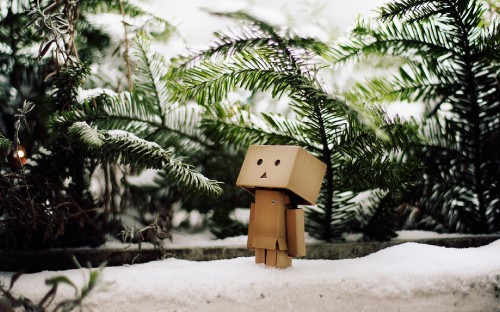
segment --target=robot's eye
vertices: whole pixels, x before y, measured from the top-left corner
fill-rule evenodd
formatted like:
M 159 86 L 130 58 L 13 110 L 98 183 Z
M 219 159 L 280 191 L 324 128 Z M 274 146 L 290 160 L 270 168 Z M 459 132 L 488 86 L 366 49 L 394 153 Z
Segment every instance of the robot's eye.
M 276 165 L 274 166 L 279 166 L 280 162 L 279 158 L 278 160 L 276 160 L 274 164 Z
M 260 158 L 257 162 L 257 166 L 258 164 L 260 166 L 263 162 L 262 158 L 261 160 Z

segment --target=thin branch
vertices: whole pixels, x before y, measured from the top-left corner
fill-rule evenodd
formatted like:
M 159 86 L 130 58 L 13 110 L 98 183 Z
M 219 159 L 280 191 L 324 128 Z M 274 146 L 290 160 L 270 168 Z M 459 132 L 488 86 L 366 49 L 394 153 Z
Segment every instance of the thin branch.
M 123 57 L 127 67 L 127 77 L 128 89 L 130 92 L 133 88 L 132 71 L 129 53 L 129 46 L 128 33 L 127 24 L 125 20 L 125 13 L 123 4 L 122 0 L 119 0 L 120 10 L 122 17 L 122 22 L 124 29 L 124 41 L 125 49 Z

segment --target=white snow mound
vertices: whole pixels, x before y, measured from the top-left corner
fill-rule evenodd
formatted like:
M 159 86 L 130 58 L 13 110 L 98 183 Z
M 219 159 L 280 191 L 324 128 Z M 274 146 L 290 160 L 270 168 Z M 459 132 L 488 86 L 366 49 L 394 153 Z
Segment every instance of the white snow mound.
M 385 249 L 362 258 L 343 260 L 293 260 L 293 267 L 283 270 L 275 269 L 255 264 L 253 257 L 203 262 L 170 259 L 131 266 L 105 268 L 99 289 L 93 292 L 84 302 L 89 311 L 239 311 L 435 311 L 500 311 L 500 239 L 486 246 L 476 248 L 458 249 L 439 247 L 414 243 L 407 243 Z M 70 270 L 59 272 L 46 272 L 22 275 L 12 290 L 36 301 L 41 299 L 47 290 L 43 280 L 53 276 L 64 274 L 70 278 L 78 285 L 82 285 L 86 273 L 81 270 Z M 58 298 L 71 298 L 74 293 L 72 289 L 62 287 L 58 292 Z M 8 285 L 8 272 L 0 275 L 3 283 Z

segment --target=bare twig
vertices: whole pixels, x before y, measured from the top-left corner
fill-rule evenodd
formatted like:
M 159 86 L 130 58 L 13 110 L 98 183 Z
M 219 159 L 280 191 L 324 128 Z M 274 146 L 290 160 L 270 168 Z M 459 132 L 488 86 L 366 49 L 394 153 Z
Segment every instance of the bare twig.
M 127 78 L 129 92 L 133 88 L 132 71 L 129 53 L 129 46 L 128 33 L 127 24 L 125 20 L 125 13 L 123 4 L 122 0 L 119 0 L 120 9 L 122 17 L 122 22 L 124 29 L 124 44 L 125 48 L 124 55 L 123 57 L 127 67 Z

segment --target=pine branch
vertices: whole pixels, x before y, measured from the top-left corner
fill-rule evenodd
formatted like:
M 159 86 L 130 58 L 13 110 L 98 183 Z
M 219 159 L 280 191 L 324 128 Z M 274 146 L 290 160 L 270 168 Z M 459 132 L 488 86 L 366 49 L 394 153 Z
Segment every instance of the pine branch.
M 217 16 L 229 18 L 238 21 L 249 24 L 250 26 L 250 33 L 255 34 L 255 31 L 267 35 L 271 40 L 266 43 L 274 45 L 282 41 L 284 45 L 280 48 L 299 48 L 313 51 L 314 53 L 319 55 L 324 52 L 327 46 L 323 43 L 313 38 L 305 38 L 297 36 L 293 36 L 289 30 L 284 30 L 277 26 L 275 26 L 244 11 L 239 11 L 235 12 L 208 12 L 211 14 Z M 250 47 L 256 48 L 258 45 L 247 46 Z M 241 29 L 245 29 L 243 26 Z
M 123 10 L 126 16 L 133 18 L 145 18 L 148 22 L 160 27 L 161 31 L 156 36 L 163 37 L 171 33 L 175 30 L 175 27 L 152 8 L 140 1 L 132 0 L 122 0 Z M 81 6 L 85 11 L 97 14 L 106 13 L 112 13 L 121 14 L 120 2 L 112 0 L 89 0 L 82 2 Z M 141 28 L 144 28 L 144 24 Z
M 136 67 L 136 85 L 134 90 L 138 97 L 148 104 L 153 106 L 159 116 L 163 119 L 168 113 L 168 109 L 171 104 L 172 103 L 168 101 L 167 84 L 161 79 L 167 72 L 163 58 L 159 54 L 151 52 L 150 44 L 144 33 L 140 33 L 133 41 L 134 44 L 133 49 L 134 54 L 141 60 Z
M 410 63 L 405 66 L 401 67 L 398 74 L 394 74 L 391 79 L 380 77 L 373 78 L 361 83 L 356 84 L 356 95 L 370 102 L 395 102 L 400 101 L 417 102 L 421 101 L 428 102 L 437 98 L 436 93 L 441 96 L 440 102 L 444 102 L 453 94 L 463 86 L 456 81 L 452 73 L 445 75 L 445 70 L 437 75 L 436 72 L 430 72 L 428 67 L 421 64 Z M 435 109 L 440 109 L 437 104 Z
M 348 191 L 343 191 L 335 190 L 330 194 L 323 188 L 319 194 L 318 205 L 312 207 L 308 206 L 304 208 L 306 216 L 306 225 L 308 232 L 314 236 L 327 241 L 332 241 L 336 238 L 340 237 L 342 233 L 347 232 L 351 227 L 354 219 L 359 213 L 360 208 L 358 204 L 352 201 L 356 196 L 358 194 Z M 323 205 L 326 201 L 326 197 L 332 197 L 331 207 Z M 325 226 L 325 219 L 328 224 L 328 227 Z
M 396 159 L 395 157 L 385 153 L 366 153 L 366 155 L 370 155 L 370 159 L 351 158 L 343 162 L 337 173 L 342 179 L 341 184 L 343 188 L 351 190 L 355 192 L 360 192 L 376 188 L 393 191 L 406 188 L 409 182 L 412 182 L 420 176 L 422 168 L 416 160 L 410 161 L 407 159 L 403 162 Z M 360 181 L 359 177 L 364 177 Z
M 400 18 L 404 18 L 415 21 L 426 18 L 442 11 L 446 6 L 444 2 L 435 0 L 436 1 L 416 0 L 406 0 L 404 1 L 392 2 L 385 5 L 378 9 L 378 13 L 379 17 L 382 21 L 386 21 L 392 19 L 396 17 Z
M 172 150 L 165 150 L 160 146 L 169 146 L 175 149 L 177 153 L 182 152 L 191 153 L 209 144 L 197 129 L 199 118 L 195 110 L 168 102 L 166 84 L 161 78 L 166 72 L 163 61 L 157 54 L 151 53 L 149 43 L 143 35 L 139 35 L 134 44 L 139 61 L 134 89 L 130 92 L 114 93 L 109 91 L 89 92 L 72 111 L 61 113 L 52 117 L 50 123 L 54 132 L 65 132 L 60 130 L 68 128 L 69 135 L 76 139 L 90 154 L 107 162 L 113 162 L 145 168 L 162 169 L 169 178 L 184 189 L 203 193 L 209 195 L 218 195 L 223 191 L 216 181 L 209 180 L 182 162 L 173 158 Z
M 172 151 L 161 148 L 158 144 L 141 139 L 131 133 L 121 130 L 95 130 L 83 121 L 72 125 L 69 129 L 69 135 L 78 138 L 83 144 L 86 149 L 94 155 L 100 157 L 105 161 L 112 163 L 117 163 L 157 169 L 163 169 L 169 177 L 183 188 L 192 191 L 201 192 L 208 195 L 217 196 L 221 194 L 222 190 L 219 185 L 219 182 L 208 179 L 185 164 L 174 158 Z
M 103 134 L 92 128 L 85 122 L 76 122 L 68 128 L 68 135 L 78 138 L 82 142 L 86 149 L 91 150 L 97 150 L 103 146 L 105 138 Z
M 385 23 L 373 23 L 359 18 L 350 37 L 339 42 L 336 46 L 332 47 L 328 54 L 330 60 L 335 63 L 344 63 L 350 60 L 359 60 L 361 57 L 372 54 L 377 55 L 401 55 L 407 58 L 412 59 L 419 57 L 426 59 L 450 57 L 455 57 L 460 55 L 461 51 L 452 38 L 448 35 L 448 31 L 442 29 L 433 21 L 423 24 L 404 24 L 399 21 L 392 21 Z
M 103 92 L 82 99 L 83 103 L 76 107 L 71 111 L 65 111 L 51 117 L 48 124 L 55 131 L 60 131 L 64 127 L 68 127 L 75 122 L 84 121 L 90 124 L 94 124 L 101 128 L 108 129 L 121 128 L 130 131 L 144 131 L 144 127 L 149 125 L 155 127 L 161 124 L 161 120 L 155 115 L 150 113 L 147 106 L 134 95 L 128 92 L 117 94 L 111 91 L 101 90 L 97 90 L 97 92 Z
M 195 97 L 198 103 L 218 103 L 225 99 L 229 93 L 239 87 L 249 90 L 271 91 L 271 95 L 278 98 L 285 94 L 297 103 L 303 103 L 316 115 L 314 106 L 306 104 L 311 103 L 324 107 L 331 113 L 337 116 L 349 116 L 349 118 L 367 121 L 366 125 L 370 126 L 369 119 L 365 118 L 364 109 L 361 105 L 352 103 L 349 105 L 337 99 L 332 95 L 323 90 L 319 83 L 313 78 L 308 75 L 304 76 L 300 71 L 289 70 L 290 64 L 286 63 L 273 64 L 268 57 L 263 58 L 261 54 L 256 54 L 245 51 L 233 57 L 231 64 L 215 64 L 206 62 L 194 68 L 189 69 L 184 72 L 183 81 L 170 85 L 175 89 L 172 101 L 186 100 Z
M 210 143 L 199 133 L 198 126 L 200 120 L 198 116 L 200 110 L 172 104 L 169 114 L 162 119 L 151 111 L 150 107 L 134 93 L 124 92 L 117 94 L 109 90 L 96 90 L 96 94 L 90 92 L 88 97 L 81 99 L 83 103 L 78 108 L 52 116 L 47 124 L 53 133 L 64 132 L 65 127 L 70 127 L 74 122 L 84 121 L 100 129 L 119 129 L 134 133 L 144 139 L 151 140 L 165 146 L 174 146 L 185 139 L 185 147 L 177 146 L 181 153 L 193 147 L 193 144 L 200 147 L 208 147 Z
M 405 161 L 383 158 L 383 153 L 403 148 L 414 141 L 415 129 L 410 131 L 404 127 L 398 128 L 390 121 L 383 120 L 380 113 L 370 109 L 356 98 L 345 95 L 343 97 L 330 93 L 316 78 L 318 68 L 310 57 L 316 52 L 305 43 L 302 48 L 291 45 L 289 39 L 274 27 L 264 22 L 260 23 L 250 15 L 236 15 L 246 20 L 257 30 L 256 35 L 242 36 L 230 39 L 223 38 L 208 50 L 194 55 L 172 75 L 178 80 L 170 85 L 174 100 L 186 101 L 194 98 L 210 112 L 203 121 L 204 133 L 215 141 L 236 144 L 296 144 L 304 147 L 317 156 L 327 164 L 327 172 L 317 208 L 310 210 L 309 229 L 317 236 L 330 241 L 351 224 L 358 208 L 356 203 L 348 202 L 356 195 L 342 184 L 342 167 L 348 157 L 378 157 L 388 163 L 394 161 L 401 163 Z M 255 91 L 269 92 L 274 98 L 286 95 L 297 119 L 287 118 L 272 114 L 253 115 L 236 106 L 229 107 L 222 104 L 230 93 L 240 88 Z M 396 180 L 401 181 L 401 176 L 396 173 L 384 186 L 391 187 L 397 185 Z M 381 174 L 369 181 L 374 184 L 385 176 Z M 270 38 L 266 45 L 263 39 L 266 35 Z M 345 146 L 344 154 L 336 149 Z
M 477 39 L 474 42 L 472 53 L 474 57 L 473 61 L 487 60 L 494 63 L 498 58 L 499 53 L 500 55 L 500 20 L 494 20 L 487 28 L 483 28 L 479 30 Z
M 58 110 L 63 111 L 71 109 L 74 103 L 78 103 L 78 89 L 82 87 L 87 77 L 90 73 L 90 68 L 89 64 L 84 64 L 79 63 L 67 66 L 56 75 L 53 81 L 54 86 L 54 90 L 52 93 L 52 97 Z
M 199 92 L 204 92 L 196 97 L 198 101 L 213 101 L 217 102 L 236 87 L 250 88 L 255 86 L 255 83 L 267 79 L 275 81 L 283 80 L 279 72 L 286 74 L 302 74 L 302 70 L 308 72 L 308 64 L 306 54 L 294 50 L 295 45 L 299 43 L 300 51 L 310 49 L 320 51 L 324 45 L 314 39 L 297 37 L 291 39 L 280 37 L 274 27 L 243 12 L 239 12 L 222 15 L 252 22 L 252 31 L 245 31 L 241 34 L 224 36 L 219 34 L 219 40 L 209 49 L 192 56 L 189 61 L 180 65 L 178 69 L 172 71 L 171 77 L 183 76 L 185 84 L 172 84 L 175 95 L 182 95 L 181 100 L 189 99 Z M 275 87 L 273 91 L 273 96 L 279 96 L 286 91 Z M 259 88 L 266 90 L 270 87 L 270 83 L 262 83 Z M 264 73 L 267 70 L 267 78 L 254 77 Z M 209 94 L 213 94 L 215 98 L 209 98 L 203 90 L 207 90 Z M 228 62 L 223 61 L 230 55 L 233 59 Z M 216 59 L 211 59 L 214 55 L 219 56 L 220 62 Z M 270 82 L 276 86 L 280 83 L 283 87 L 284 82 L 278 83 Z M 187 64 L 197 64 L 198 66 L 194 68 Z M 219 89 L 212 89 L 218 85 Z M 179 100 L 175 96 L 172 100 Z M 258 53 L 258 57 L 253 56 Z M 236 60 L 237 64 L 232 62 Z M 252 49 L 248 49 L 251 45 Z
M 279 38 L 274 32 L 268 33 L 263 31 L 255 25 L 251 25 L 228 33 L 215 33 L 216 39 L 211 43 L 209 48 L 201 51 L 197 51 L 186 57 L 182 58 L 178 61 L 177 72 L 190 67 L 194 66 L 198 63 L 210 59 L 215 60 L 233 56 L 248 49 L 258 49 L 272 45 L 276 45 L 276 38 L 283 40 L 288 48 L 292 49 L 306 49 L 314 52 L 314 54 L 321 54 L 327 49 L 326 45 L 313 38 L 307 38 L 296 36 L 288 38 Z
M 253 124 L 236 123 L 229 121 L 207 119 L 203 121 L 203 125 L 204 133 L 214 140 L 222 143 L 243 145 L 242 146 L 253 144 L 287 144 L 284 142 L 290 142 L 291 138 L 288 136 L 275 135 L 274 133 L 267 133 L 260 127 L 258 127 Z
M 11 141 L 6 138 L 1 134 L 0 135 L 0 150 L 5 149 L 11 148 L 10 147 L 12 143 Z

